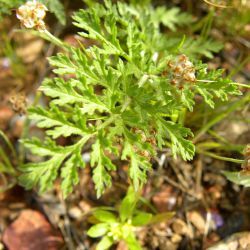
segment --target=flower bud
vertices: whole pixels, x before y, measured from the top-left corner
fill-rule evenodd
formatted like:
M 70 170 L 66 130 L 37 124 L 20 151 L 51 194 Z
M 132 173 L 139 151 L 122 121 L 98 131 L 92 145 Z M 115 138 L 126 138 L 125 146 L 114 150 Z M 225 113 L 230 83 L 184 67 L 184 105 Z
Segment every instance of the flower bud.
M 174 85 L 180 89 L 182 89 L 184 84 L 188 82 L 188 83 L 192 83 L 196 81 L 195 73 L 195 69 L 193 64 L 186 55 L 182 54 L 184 55 L 180 55 L 174 60 L 172 60 L 168 62 L 168 65 L 170 69 L 169 72 L 171 77 L 170 82 Z

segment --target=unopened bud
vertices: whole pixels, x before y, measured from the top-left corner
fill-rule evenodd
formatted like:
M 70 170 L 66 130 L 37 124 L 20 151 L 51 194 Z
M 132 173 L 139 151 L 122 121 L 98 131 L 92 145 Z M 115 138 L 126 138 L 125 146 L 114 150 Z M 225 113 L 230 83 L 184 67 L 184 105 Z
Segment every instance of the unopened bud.
M 185 84 L 187 82 L 192 82 L 192 83 L 196 81 L 195 70 L 193 63 L 191 62 L 187 56 L 183 54 L 184 55 L 180 55 L 176 58 L 175 59 L 168 62 L 168 65 L 170 69 L 170 73 L 171 79 L 170 79 L 171 84 L 176 85 L 179 89 L 183 89 L 183 84 Z

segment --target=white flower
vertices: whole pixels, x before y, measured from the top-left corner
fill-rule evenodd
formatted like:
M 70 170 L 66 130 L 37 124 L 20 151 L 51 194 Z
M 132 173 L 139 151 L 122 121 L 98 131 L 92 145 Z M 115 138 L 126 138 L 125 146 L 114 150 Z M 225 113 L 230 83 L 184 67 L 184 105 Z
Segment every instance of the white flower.
M 45 18 L 47 9 L 45 5 L 42 4 L 35 1 L 28 1 L 23 5 L 19 7 L 16 13 L 17 18 L 18 18 L 23 26 L 27 28 L 34 28 L 40 31 L 47 29 L 43 20 Z
M 39 3 L 36 4 L 36 9 L 35 7 L 34 12 L 37 18 L 40 19 L 44 19 L 46 15 L 46 11 L 48 10 L 43 4 Z

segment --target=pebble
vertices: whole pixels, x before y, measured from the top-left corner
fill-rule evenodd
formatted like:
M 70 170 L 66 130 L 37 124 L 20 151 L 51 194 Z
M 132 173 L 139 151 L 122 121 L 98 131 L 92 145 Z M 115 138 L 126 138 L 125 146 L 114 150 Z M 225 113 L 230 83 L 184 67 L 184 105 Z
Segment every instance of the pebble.
M 171 238 L 171 242 L 175 244 L 175 243 L 179 243 L 182 239 L 182 237 L 178 234 L 174 234 Z
M 43 249 L 50 250 L 57 250 L 61 249 L 62 244 L 63 240 L 59 233 L 53 229 L 51 225 L 41 213 L 37 211 L 27 209 L 22 211 L 17 219 L 11 224 L 7 228 L 4 232 L 3 237 L 3 242 L 6 246 L 8 250 L 45 250 Z
M 73 219 L 76 219 L 77 220 L 81 218 L 83 213 L 82 212 L 80 208 L 76 206 L 71 208 L 70 208 L 68 212 L 69 216 Z
M 198 229 L 200 233 L 204 234 L 205 230 L 206 224 L 204 219 L 200 213 L 196 211 L 190 211 L 192 212 L 188 212 L 187 215 L 188 220 Z
M 172 225 L 173 231 L 177 234 L 185 235 L 188 231 L 188 228 L 186 224 L 183 220 L 179 219 L 176 219 L 173 223 Z

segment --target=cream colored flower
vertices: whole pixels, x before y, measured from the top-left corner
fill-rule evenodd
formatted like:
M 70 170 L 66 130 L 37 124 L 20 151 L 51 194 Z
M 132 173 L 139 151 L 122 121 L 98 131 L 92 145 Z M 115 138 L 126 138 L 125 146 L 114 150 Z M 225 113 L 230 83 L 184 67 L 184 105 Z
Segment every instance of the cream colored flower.
M 171 78 L 171 82 L 174 86 L 175 85 L 181 89 L 183 88 L 183 84 L 184 84 L 187 82 L 196 82 L 195 69 L 193 64 L 186 55 L 179 55 L 175 60 L 171 60 L 168 64 L 169 68 L 170 67 Z
M 42 19 L 44 19 L 46 15 L 46 11 L 48 10 L 45 5 L 41 4 L 42 3 L 37 3 L 36 5 L 36 9 L 35 7 L 34 12 L 37 18 Z
M 38 20 L 40 21 L 37 21 L 36 25 L 36 29 L 41 31 L 46 29 L 46 26 L 44 21 L 42 20 Z
M 40 31 L 47 29 L 43 20 L 45 18 L 47 9 L 46 6 L 38 2 L 34 1 L 28 1 L 23 5 L 19 7 L 16 13 L 17 18 L 18 18 L 23 26 L 27 28 L 34 28 Z

